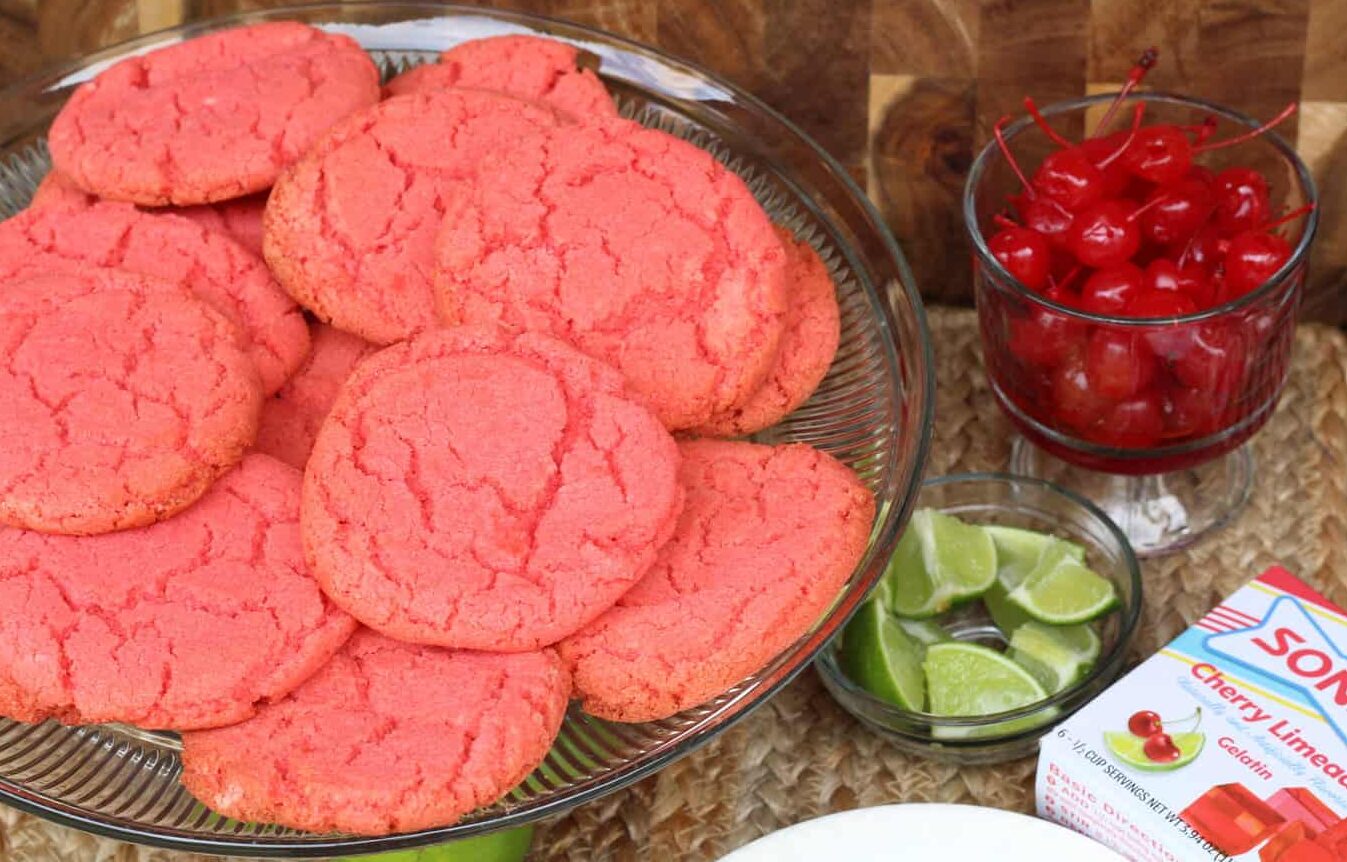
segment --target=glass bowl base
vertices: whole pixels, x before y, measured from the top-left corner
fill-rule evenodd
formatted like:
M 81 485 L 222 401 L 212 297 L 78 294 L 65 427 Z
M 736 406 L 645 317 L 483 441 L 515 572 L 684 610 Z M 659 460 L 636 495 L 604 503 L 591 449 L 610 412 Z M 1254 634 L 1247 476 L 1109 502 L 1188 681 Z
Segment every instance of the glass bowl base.
M 1080 494 L 1095 503 L 1117 523 L 1139 556 L 1156 556 L 1186 547 L 1205 535 L 1221 528 L 1237 515 L 1248 500 L 1252 488 L 1253 460 L 1247 444 L 1211 461 L 1187 469 L 1151 475 L 1120 475 L 1086 469 L 1067 463 L 1017 435 L 1012 445 L 1009 472 L 1048 480 Z

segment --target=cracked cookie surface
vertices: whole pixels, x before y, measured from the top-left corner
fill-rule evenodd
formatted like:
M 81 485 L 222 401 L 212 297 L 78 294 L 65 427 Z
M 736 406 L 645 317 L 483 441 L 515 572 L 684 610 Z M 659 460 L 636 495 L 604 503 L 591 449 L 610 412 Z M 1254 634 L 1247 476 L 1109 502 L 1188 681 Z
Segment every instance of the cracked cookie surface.
M 800 444 L 773 447 L 743 442 L 702 440 L 680 443 L 683 459 L 680 474 L 687 502 L 674 534 L 648 573 L 611 609 L 557 647 L 574 676 L 576 694 L 586 712 L 606 719 L 629 722 L 656 720 L 710 700 L 757 671 L 809 629 L 828 608 L 864 554 L 875 511 L 874 497 L 848 468 L 820 451 Z
M 264 218 L 264 252 L 282 287 L 322 320 L 380 345 L 396 342 L 437 324 L 431 284 L 435 232 L 445 209 L 460 193 L 488 154 L 513 147 L 557 123 L 553 112 L 506 96 L 478 91 L 443 91 L 396 96 L 337 125 L 317 143 L 312 151 L 278 181 L 269 198 Z
M 366 359 L 347 382 L 319 434 L 306 470 L 302 520 L 306 551 L 315 575 L 331 597 L 368 626 L 402 640 L 473 649 L 523 651 L 556 642 L 605 610 L 642 575 L 672 531 L 681 502 L 676 444 L 651 413 L 626 395 L 616 371 L 547 336 L 461 327 L 430 332 Z
M 705 152 L 668 134 L 615 118 L 562 127 L 498 155 L 470 193 L 455 199 L 447 211 L 436 245 L 435 289 L 441 317 L 448 323 L 490 324 L 554 335 L 619 369 L 631 387 L 672 430 L 697 427 L 761 387 L 776 354 L 785 306 L 784 252 L 769 220 L 744 183 Z
M 12 282 L 0 296 L 0 403 L 6 404 L 4 433 L 0 435 L 0 523 L 44 532 L 93 534 L 145 525 L 170 516 L 198 498 L 218 476 L 236 463 L 254 439 L 262 395 L 255 368 L 239 346 L 236 328 L 202 301 L 170 283 L 115 270 L 88 269 Z
M 118 62 L 78 88 L 51 124 L 48 140 L 54 166 L 79 187 L 102 197 L 153 206 L 198 204 L 238 197 L 270 187 L 284 168 L 296 161 L 331 124 L 379 99 L 379 74 L 372 61 L 353 39 L 294 22 L 270 22 L 212 33 Z
M 786 252 L 786 291 L 788 307 L 784 319 L 784 328 L 777 356 L 765 383 L 744 402 L 713 417 L 694 432 L 706 436 L 741 436 L 751 434 L 777 423 L 807 400 L 826 375 L 838 348 L 840 333 L 840 316 L 835 286 L 821 258 L 809 243 L 798 239 L 788 230 L 778 227 L 777 231 Z
M 258 257 L 262 257 L 263 214 L 267 192 L 260 193 L 210 204 L 179 207 L 161 207 L 153 210 L 160 213 L 169 213 L 189 218 L 204 227 L 229 237 Z M 29 205 L 30 209 L 48 206 L 87 207 L 99 201 L 98 197 L 78 189 L 72 182 L 55 171 L 50 171 L 38 185 Z
M 311 326 L 311 351 L 304 364 L 276 394 L 263 403 L 254 450 L 271 455 L 301 470 L 305 467 L 320 427 L 335 402 L 341 387 L 362 359 L 377 350 L 376 346 L 356 336 L 321 323 Z
M 183 734 L 183 784 L 214 811 L 246 821 L 276 823 L 298 829 L 378 835 L 447 825 L 467 813 L 497 800 L 521 781 L 542 761 L 561 727 L 569 694 L 569 678 L 553 651 L 501 654 L 460 651 L 397 642 L 362 628 L 325 667 L 284 699 L 260 708 L 256 716 L 235 726 Z
M 27 210 L 0 224 L 0 276 L 10 280 L 36 274 L 83 269 L 89 266 L 109 268 L 160 278 L 183 285 L 238 326 L 266 393 L 275 392 L 303 361 L 309 350 L 308 329 L 300 309 L 272 278 L 264 263 L 233 240 L 177 214 L 142 211 L 126 203 L 97 202 L 86 205 L 47 205 Z
M 439 90 L 453 87 L 486 90 L 544 104 L 574 120 L 594 116 L 617 116 L 617 109 L 611 96 L 592 70 L 578 67 L 579 51 L 572 45 L 552 39 L 528 35 L 508 35 L 468 41 L 442 53 L 436 62 L 416 67 L 393 78 L 385 87 L 386 94 L 397 95 L 426 90 Z
M 128 722 L 145 728 L 182 729 L 218 726 L 246 719 L 261 702 L 281 697 L 321 667 L 355 630 L 355 622 L 325 598 L 304 565 L 298 522 L 301 476 L 295 469 L 262 455 L 250 455 L 189 509 L 174 518 L 142 529 L 89 537 L 57 536 L 0 528 L 0 714 L 31 722 L 53 717 L 65 723 Z

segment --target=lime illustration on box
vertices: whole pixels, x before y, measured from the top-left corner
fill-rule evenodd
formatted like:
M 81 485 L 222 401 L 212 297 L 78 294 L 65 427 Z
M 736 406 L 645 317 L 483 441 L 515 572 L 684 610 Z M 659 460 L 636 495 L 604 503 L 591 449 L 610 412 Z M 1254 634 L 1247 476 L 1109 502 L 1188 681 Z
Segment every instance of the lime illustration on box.
M 1347 862 L 1347 614 L 1285 569 L 1272 568 L 1238 591 L 1045 738 L 1036 778 L 1039 815 L 1079 831 L 1140 862 L 1183 860 L 1255 860 L 1269 862 Z

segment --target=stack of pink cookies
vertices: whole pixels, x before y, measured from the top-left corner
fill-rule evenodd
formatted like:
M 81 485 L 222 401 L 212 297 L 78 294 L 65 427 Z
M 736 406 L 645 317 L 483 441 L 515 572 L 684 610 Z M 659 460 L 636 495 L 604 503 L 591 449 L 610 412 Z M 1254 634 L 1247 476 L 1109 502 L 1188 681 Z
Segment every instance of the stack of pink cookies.
M 372 60 L 350 39 L 291 22 L 218 32 L 119 63 L 77 89 L 49 131 L 54 168 L 28 210 L 0 224 L 0 404 L 0 713 L 22 721 L 119 722 L 183 733 L 183 783 L 218 813 L 306 829 L 378 834 L 443 825 L 504 795 L 544 759 L 572 698 L 589 714 L 625 723 L 661 719 L 710 700 L 766 665 L 825 613 L 864 554 L 876 510 L 872 495 L 844 465 L 810 447 L 730 441 L 781 421 L 818 387 L 838 347 L 836 289 L 813 247 L 772 224 L 743 182 L 698 147 L 620 118 L 611 95 L 570 45 L 525 35 L 468 42 L 382 86 Z

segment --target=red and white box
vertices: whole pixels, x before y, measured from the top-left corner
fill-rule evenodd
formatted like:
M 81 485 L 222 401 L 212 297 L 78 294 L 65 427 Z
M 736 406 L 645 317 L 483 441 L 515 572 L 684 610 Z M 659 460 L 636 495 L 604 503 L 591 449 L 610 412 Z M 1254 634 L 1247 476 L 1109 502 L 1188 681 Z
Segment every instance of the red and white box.
M 1284 569 L 1270 568 L 1060 726 L 1043 740 L 1037 776 L 1038 815 L 1075 829 L 1140 862 L 1237 859 L 1264 862 L 1347 862 L 1347 685 L 1347 614 Z

